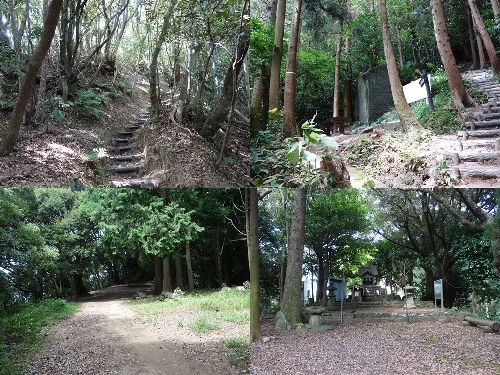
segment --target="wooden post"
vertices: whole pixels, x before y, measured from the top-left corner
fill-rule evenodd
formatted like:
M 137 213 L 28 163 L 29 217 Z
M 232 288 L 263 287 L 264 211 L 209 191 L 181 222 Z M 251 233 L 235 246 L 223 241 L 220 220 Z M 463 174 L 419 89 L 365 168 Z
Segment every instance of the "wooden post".
M 457 143 L 457 151 L 461 152 L 462 150 L 463 152 L 463 145 L 461 141 L 459 140 Z M 500 146 L 500 143 L 499 144 Z
M 500 138 L 496 138 L 498 139 L 495 139 L 495 151 L 500 151 Z
M 467 131 L 468 130 L 464 130 L 462 134 L 463 135 L 463 139 L 461 140 L 466 141 L 468 139 L 469 135 Z
M 452 161 L 454 166 L 456 166 L 460 164 L 460 158 L 458 153 L 453 153 Z

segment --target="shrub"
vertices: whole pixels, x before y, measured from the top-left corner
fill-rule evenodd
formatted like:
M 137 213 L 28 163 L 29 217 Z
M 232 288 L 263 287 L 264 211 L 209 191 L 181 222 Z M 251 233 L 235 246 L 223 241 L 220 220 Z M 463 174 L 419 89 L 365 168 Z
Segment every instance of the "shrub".
M 79 90 L 77 99 L 72 103 L 75 112 L 82 115 L 86 115 L 98 118 L 104 113 L 102 110 L 97 108 L 102 102 L 106 95 L 104 93 L 98 94 L 90 90 Z

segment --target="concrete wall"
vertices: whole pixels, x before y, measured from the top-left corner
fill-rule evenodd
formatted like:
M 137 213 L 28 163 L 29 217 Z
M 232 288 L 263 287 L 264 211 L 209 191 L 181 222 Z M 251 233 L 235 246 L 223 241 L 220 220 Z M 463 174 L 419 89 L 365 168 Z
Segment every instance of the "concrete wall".
M 368 124 L 376 120 L 394 106 L 387 67 L 384 65 L 372 69 L 359 75 L 355 107 L 355 119 L 366 124 Z

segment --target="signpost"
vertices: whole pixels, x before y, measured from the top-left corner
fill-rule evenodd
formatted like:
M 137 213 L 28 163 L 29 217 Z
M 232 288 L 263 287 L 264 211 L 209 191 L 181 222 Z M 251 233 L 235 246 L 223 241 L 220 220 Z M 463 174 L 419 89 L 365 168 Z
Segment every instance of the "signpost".
M 441 303 L 441 310 L 444 310 L 443 298 L 442 285 L 442 279 L 441 279 L 434 281 L 434 285 L 435 303 L 436 308 L 437 306 L 437 300 L 439 299 Z

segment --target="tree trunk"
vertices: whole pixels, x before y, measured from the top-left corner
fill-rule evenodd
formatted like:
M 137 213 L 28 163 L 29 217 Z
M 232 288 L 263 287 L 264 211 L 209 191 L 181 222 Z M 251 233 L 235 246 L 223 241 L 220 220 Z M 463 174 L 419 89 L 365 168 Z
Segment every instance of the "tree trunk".
M 432 8 L 432 16 L 436 41 L 439 53 L 444 66 L 448 81 L 450 92 L 456 108 L 461 112 L 465 107 L 473 104 L 472 100 L 467 93 L 463 84 L 462 79 L 454 58 L 449 40 L 445 19 L 443 5 L 441 0 L 431 0 Z
M 7 155 L 12 152 L 17 141 L 22 123 L 23 118 L 25 114 L 31 91 L 36 79 L 38 72 L 49 49 L 58 23 L 59 15 L 62 6 L 63 0 L 52 0 L 47 11 L 47 19 L 44 25 L 41 38 L 39 43 L 31 58 L 26 74 L 19 93 L 17 101 L 9 121 L 7 131 L 0 144 L 0 156 Z
M 469 32 L 470 56 L 471 54 L 472 62 L 472 69 L 477 70 L 475 69 L 479 69 L 479 64 L 477 60 L 477 50 L 476 45 L 474 42 L 474 35 L 475 37 L 474 27 L 472 21 L 472 16 L 471 16 L 469 7 L 466 7 L 465 10 L 467 14 L 467 28 Z
M 222 124 L 227 117 L 231 109 L 231 103 L 233 100 L 235 85 L 234 81 L 235 77 L 238 78 L 244 59 L 248 50 L 250 41 L 250 31 L 249 20 L 242 18 L 243 22 L 240 26 L 240 31 L 237 45 L 228 67 L 223 84 L 222 97 L 210 115 L 204 123 L 200 132 L 203 137 L 210 140 L 220 128 Z M 249 14 L 249 0 L 246 0 L 243 6 L 242 14 Z
M 258 192 L 256 188 L 245 188 L 246 214 L 247 241 L 248 251 L 248 257 L 250 273 L 250 342 L 261 339 L 260 322 L 259 276 L 259 255 L 258 232 Z
M 159 256 L 155 255 L 154 258 L 154 265 L 155 279 L 154 294 L 158 295 L 159 294 L 161 293 L 163 284 L 162 281 L 162 260 Z
M 325 289 L 324 270 L 325 267 L 323 254 L 322 249 L 321 251 L 316 253 L 317 254 L 318 264 L 318 278 L 317 285 L 316 298 L 316 302 L 325 302 L 325 298 L 324 291 Z
M 484 319 L 481 319 L 470 316 L 465 316 L 464 319 L 465 320 L 472 324 L 482 326 L 486 326 L 491 328 L 495 331 L 498 331 L 500 328 L 500 323 Z
M 490 225 L 489 237 L 491 246 L 491 250 L 493 254 L 493 261 L 494 265 L 500 275 L 500 210 L 497 209 L 493 222 Z M 500 201 L 500 189 L 495 189 L 495 194 L 497 205 Z
M 175 258 L 176 279 L 176 288 L 184 289 L 182 277 L 182 268 L 180 255 L 177 255 Z
M 400 29 L 399 26 L 396 30 L 397 34 L 398 43 L 399 61 L 399 65 L 401 69 L 404 65 L 403 53 L 402 46 L 402 42 Z
M 187 269 L 188 285 L 188 289 L 190 292 L 194 291 L 194 282 L 192 266 L 190 244 L 188 240 L 186 243 L 186 261 Z
M 285 75 L 284 101 L 283 118 L 283 137 L 286 138 L 300 135 L 295 116 L 296 88 L 297 84 L 296 80 L 297 66 L 297 55 L 299 43 L 300 31 L 300 25 L 301 21 L 300 17 L 302 4 L 302 0 L 294 0 L 294 4 L 293 15 L 290 34 Z
M 170 6 L 164 16 L 162 28 L 155 47 L 151 58 L 149 83 L 150 99 L 151 107 L 153 112 L 157 112 L 159 110 L 160 100 L 160 96 L 158 90 L 158 57 L 163 43 L 167 34 L 170 29 L 170 20 L 172 16 L 177 0 L 171 0 Z
M 298 188 L 295 191 L 290 240 L 288 244 L 287 271 L 285 281 L 285 285 L 282 305 L 281 309 L 290 324 L 302 323 L 301 314 L 301 303 L 302 269 L 304 245 L 305 227 L 306 201 L 306 189 Z
M 271 68 L 269 99 L 269 109 L 280 109 L 280 79 L 281 65 L 283 53 L 283 44 L 284 28 L 286 5 L 286 0 L 278 0 L 277 9 L 277 14 L 275 26 L 274 47 Z
M 252 93 L 251 108 L 250 106 L 251 114 L 251 120 L 250 127 L 252 131 L 257 131 L 261 129 L 261 123 L 262 101 L 263 86 L 262 79 L 262 74 L 261 74 L 254 78 L 254 85 Z
M 162 290 L 168 291 L 169 292 L 173 292 L 170 263 L 170 255 L 163 257 L 163 275 Z
M 344 116 L 353 119 L 352 96 L 352 83 L 350 79 L 345 79 L 344 82 Z
M 402 85 L 400 80 L 390 36 L 386 5 L 386 0 L 379 0 L 380 18 L 384 47 L 384 51 L 386 59 L 388 72 L 394 104 L 398 115 L 401 121 L 403 131 L 408 132 L 414 128 L 421 129 L 423 128 L 416 118 L 405 98 Z
M 498 21 L 500 10 L 499 1 L 497 0 L 491 0 L 492 9 L 494 14 L 494 17 L 495 21 Z
M 433 300 L 434 290 L 434 276 L 433 271 L 431 266 L 427 266 L 423 265 L 424 266 L 420 266 L 424 269 L 425 272 L 426 288 L 425 294 L 423 299 L 426 300 Z
M 342 43 L 343 21 L 339 19 L 338 32 L 338 37 L 336 51 L 335 73 L 334 86 L 334 90 L 333 113 L 333 117 L 339 117 L 340 115 L 339 107 L 340 99 L 340 62 L 342 47 Z
M 417 40 L 416 35 L 414 31 L 412 31 L 412 51 L 415 64 L 416 68 L 420 70 L 422 69 L 422 65 L 421 62 L 417 48 Z
M 84 285 L 83 280 L 83 274 L 80 272 L 76 272 L 78 273 L 73 274 L 73 280 L 75 288 L 75 292 L 76 296 L 81 297 L 79 296 L 84 296 L 88 295 L 88 293 Z
M 481 37 L 476 33 L 475 32 L 477 45 L 478 47 L 479 63 L 479 67 L 480 69 L 484 69 L 485 63 L 486 58 L 485 60 L 484 48 Z
M 475 0 L 468 0 L 468 2 L 471 12 L 472 17 L 474 21 L 474 24 L 477 30 L 480 35 L 486 50 L 493 71 L 495 75 L 500 74 L 500 62 L 496 54 L 496 51 L 485 26 L 481 16 Z

